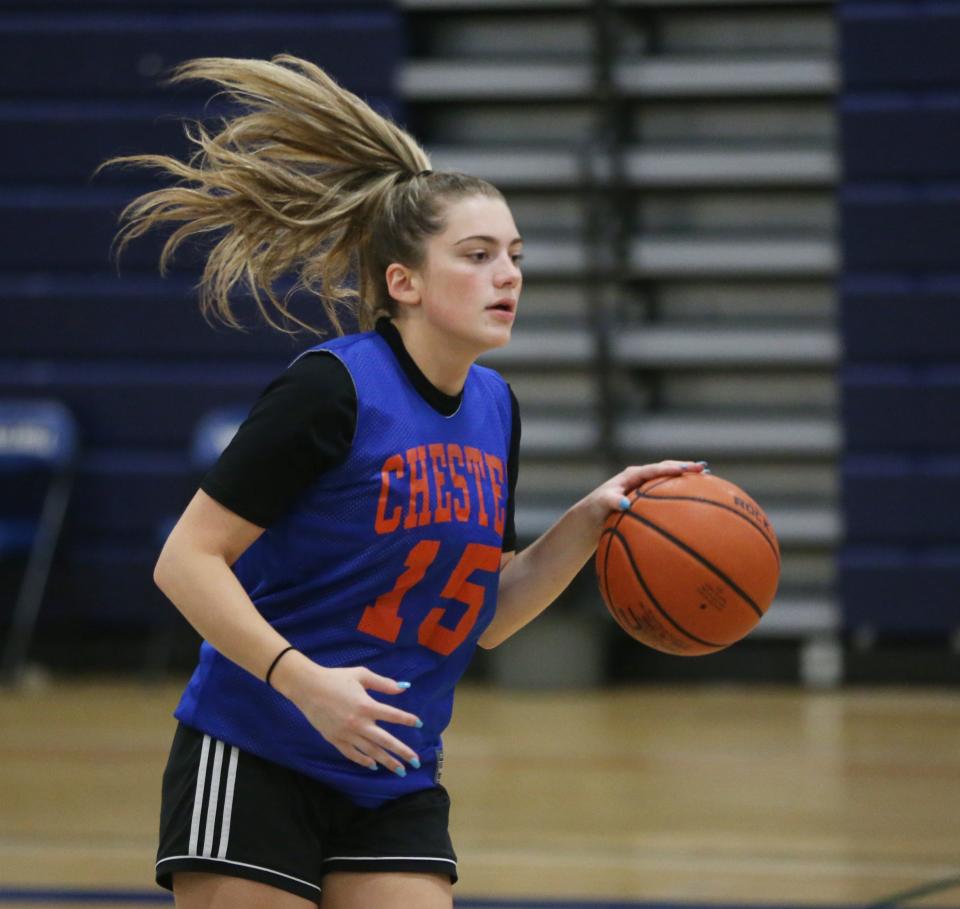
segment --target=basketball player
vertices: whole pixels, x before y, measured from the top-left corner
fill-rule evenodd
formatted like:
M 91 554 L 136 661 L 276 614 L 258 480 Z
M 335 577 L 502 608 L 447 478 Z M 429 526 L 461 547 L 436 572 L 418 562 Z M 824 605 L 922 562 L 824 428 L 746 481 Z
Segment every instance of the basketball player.
M 520 425 L 516 398 L 498 373 L 474 364 L 479 355 L 509 342 L 521 288 L 521 239 L 502 194 L 489 183 L 464 174 L 431 172 L 427 156 L 414 140 L 307 62 L 283 55 L 272 62 L 206 58 L 182 66 L 176 78 L 213 80 L 246 107 L 214 135 L 194 125 L 198 155 L 188 163 L 156 155 L 114 160 L 160 168 L 181 182 L 134 200 L 125 212 L 119 247 L 161 223 L 178 223 L 160 264 L 189 236 L 216 231 L 200 291 L 203 310 L 236 325 L 228 295 L 238 283 L 254 294 L 268 323 L 301 322 L 273 290 L 277 277 L 294 271 L 336 328 L 347 306 L 361 329 L 306 350 L 264 392 L 166 540 L 155 570 L 155 582 L 204 638 L 198 666 L 176 710 L 178 726 L 163 782 L 157 881 L 174 891 L 178 908 L 450 909 L 457 865 L 448 830 L 449 797 L 440 783 L 443 731 L 451 716 L 453 690 L 476 646 L 495 647 L 549 606 L 590 557 L 606 515 L 623 504 L 625 494 L 650 478 L 703 468 L 677 461 L 628 468 L 585 496 L 536 542 L 517 554 L 514 512 Z

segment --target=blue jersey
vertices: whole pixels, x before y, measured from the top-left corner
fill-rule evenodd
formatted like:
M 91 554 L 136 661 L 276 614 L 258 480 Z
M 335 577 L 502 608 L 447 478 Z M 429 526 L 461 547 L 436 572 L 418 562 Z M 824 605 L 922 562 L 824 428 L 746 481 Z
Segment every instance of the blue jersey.
M 374 331 L 324 342 L 311 350 L 327 350 L 341 360 L 355 384 L 357 396 L 356 432 L 349 454 L 340 465 L 321 474 L 300 501 L 257 539 L 232 568 L 261 614 L 294 646 L 324 667 L 364 666 L 379 674 L 413 683 L 407 692 L 398 696 L 371 695 L 422 718 L 422 729 L 386 724 L 389 731 L 416 751 L 423 765 L 402 778 L 388 772 L 375 773 L 346 759 L 316 731 L 290 701 L 204 643 L 199 663 L 175 712 L 180 721 L 239 748 L 318 779 L 367 807 L 435 784 L 442 755 L 441 734 L 451 718 L 454 690 L 495 610 L 508 488 L 507 467 L 511 428 L 511 401 L 506 383 L 496 372 L 474 364 L 467 375 L 460 407 L 451 417 L 438 413 L 413 387 L 386 341 Z

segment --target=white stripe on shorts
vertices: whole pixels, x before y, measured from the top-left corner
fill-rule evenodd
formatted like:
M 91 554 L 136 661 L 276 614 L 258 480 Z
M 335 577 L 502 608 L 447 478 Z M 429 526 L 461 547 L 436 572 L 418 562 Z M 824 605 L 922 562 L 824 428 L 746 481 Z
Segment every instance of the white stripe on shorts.
M 229 839 L 235 785 L 237 772 L 239 749 L 231 746 L 224 799 L 224 805 L 218 858 L 223 859 L 226 855 Z
M 210 735 L 204 735 L 197 779 L 188 853 L 194 857 L 197 853 L 199 834 L 199 830 L 203 801 L 206 770 L 209 755 Z
M 211 777 L 203 850 L 203 857 L 210 857 L 212 853 L 216 815 L 219 800 L 220 778 L 222 767 L 224 745 L 222 741 L 217 740 Z

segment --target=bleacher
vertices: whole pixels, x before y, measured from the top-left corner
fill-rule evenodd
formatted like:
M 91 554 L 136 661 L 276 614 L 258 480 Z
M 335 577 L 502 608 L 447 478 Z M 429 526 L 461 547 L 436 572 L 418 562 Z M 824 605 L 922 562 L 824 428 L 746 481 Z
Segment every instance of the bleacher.
M 802 672 L 812 681 L 836 680 L 835 637 L 839 624 L 832 550 L 842 536 L 835 476 L 841 441 L 834 377 L 841 353 L 834 321 L 837 256 L 833 194 L 838 171 L 832 106 L 838 87 L 832 2 L 621 0 L 604 4 L 534 0 L 403 0 L 411 20 L 412 54 L 401 70 L 400 88 L 412 125 L 433 151 L 435 165 L 477 172 L 505 188 L 526 243 L 525 288 L 512 344 L 488 357 L 516 388 L 525 415 L 517 528 L 528 539 L 541 532 L 577 497 L 620 465 L 680 455 L 708 459 L 715 471 L 745 486 L 767 507 L 785 548 L 783 581 L 775 606 L 753 634 L 803 641 Z M 567 674 L 576 663 L 577 636 L 571 632 L 571 651 L 562 657 Z M 598 58 L 599 45 L 613 56 L 605 71 Z

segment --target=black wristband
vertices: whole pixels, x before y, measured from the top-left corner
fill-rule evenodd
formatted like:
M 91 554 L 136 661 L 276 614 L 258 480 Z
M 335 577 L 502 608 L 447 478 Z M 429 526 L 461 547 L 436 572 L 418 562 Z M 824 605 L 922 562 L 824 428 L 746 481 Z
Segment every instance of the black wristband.
M 273 687 L 270 682 L 271 676 L 280 659 L 288 652 L 297 649 L 291 645 L 284 649 L 275 657 L 266 674 L 265 682 L 268 686 Z

